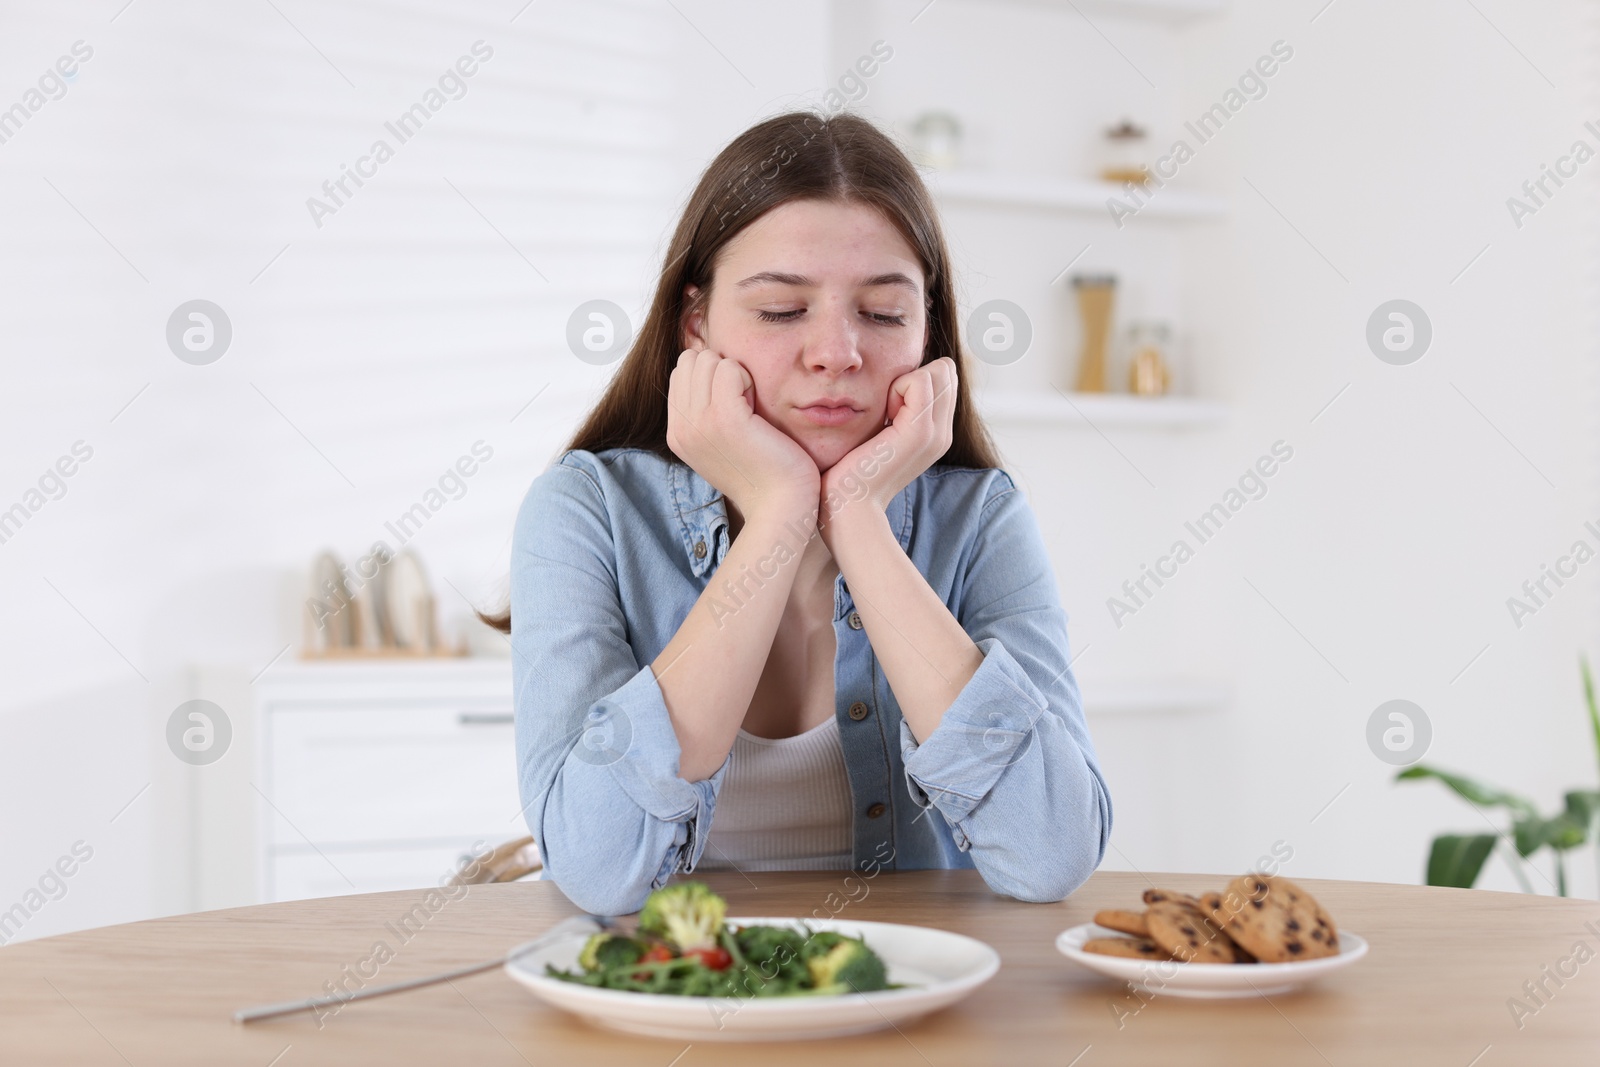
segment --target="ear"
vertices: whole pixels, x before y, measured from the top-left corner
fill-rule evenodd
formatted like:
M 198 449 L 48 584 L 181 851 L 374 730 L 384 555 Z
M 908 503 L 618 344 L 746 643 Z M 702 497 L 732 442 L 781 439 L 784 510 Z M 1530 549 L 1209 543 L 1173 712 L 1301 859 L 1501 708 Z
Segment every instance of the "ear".
M 682 348 L 691 348 L 702 350 L 710 347 L 705 339 L 705 309 L 701 308 L 691 312 L 684 317 L 682 335 L 680 339 Z M 697 286 L 687 285 L 684 290 L 685 306 L 689 306 L 700 291 Z

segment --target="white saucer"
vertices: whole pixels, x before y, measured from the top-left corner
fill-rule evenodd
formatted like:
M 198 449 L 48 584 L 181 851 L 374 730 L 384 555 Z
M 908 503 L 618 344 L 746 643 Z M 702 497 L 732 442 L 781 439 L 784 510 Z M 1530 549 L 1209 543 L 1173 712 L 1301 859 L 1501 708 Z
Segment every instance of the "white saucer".
M 1338 930 L 1340 953 L 1335 956 L 1284 963 L 1226 964 L 1147 960 L 1111 956 L 1081 951 L 1084 943 L 1094 938 L 1128 936 L 1090 922 L 1063 931 L 1056 940 L 1056 948 L 1064 955 L 1093 971 L 1126 981 L 1143 992 L 1193 998 L 1244 998 L 1291 992 L 1307 982 L 1355 963 L 1368 952 L 1366 940 L 1344 929 Z

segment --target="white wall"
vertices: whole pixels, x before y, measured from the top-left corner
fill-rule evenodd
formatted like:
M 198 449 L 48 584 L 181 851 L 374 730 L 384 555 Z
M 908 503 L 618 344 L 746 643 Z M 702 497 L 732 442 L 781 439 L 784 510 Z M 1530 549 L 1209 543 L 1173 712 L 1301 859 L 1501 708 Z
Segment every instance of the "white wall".
M 1188 88 L 1196 112 L 1273 39 L 1291 40 L 1297 51 L 1271 89 L 1196 162 L 1195 182 L 1225 191 L 1236 204 L 1233 224 L 1194 239 L 1190 312 L 1239 411 L 1210 475 L 1178 498 L 1193 503 L 1219 492 L 1233 470 L 1278 436 L 1295 442 L 1296 458 L 1271 495 L 1206 566 L 1205 588 L 1174 590 L 1171 624 L 1239 665 L 1240 697 L 1205 751 L 1257 772 L 1236 781 L 1222 854 L 1238 861 L 1277 836 L 1295 843 L 1303 873 L 1389 880 L 1419 879 L 1429 838 L 1438 831 L 1485 832 L 1483 821 L 1435 784 L 1390 784 L 1394 770 L 1370 756 L 1362 733 L 1370 711 L 1390 698 L 1412 699 L 1430 714 L 1435 736 L 1426 761 L 1490 779 L 1556 809 L 1563 789 L 1593 787 L 1598 769 L 1579 691 L 1578 653 L 1596 654 L 1596 573 L 1586 568 L 1534 617 L 1514 625 L 1505 600 L 1581 536 L 1596 507 L 1595 165 L 1518 230 L 1504 203 L 1579 136 L 1600 147 L 1582 121 L 1600 119 L 1595 83 L 1599 17 L 1592 4 L 1410 4 L 1339 3 L 1309 23 L 1319 5 L 1242 4 L 1226 22 L 1196 27 Z M 1363 343 L 1368 314 L 1394 297 L 1418 302 L 1434 322 L 1433 348 L 1411 367 L 1381 364 Z M 1577 867 L 1579 892 L 1596 896 L 1592 850 Z M 1244 582 L 1246 577 L 1306 636 L 1304 642 Z M 1481 884 L 1515 888 L 1498 864 Z M 1308 820 L 1348 782 L 1349 790 L 1314 824 Z
M 479 437 L 496 457 L 415 541 L 433 573 L 483 604 L 501 590 L 515 505 L 606 376 L 566 354 L 560 340 L 569 309 L 592 296 L 643 309 L 675 211 L 715 149 L 758 117 L 818 99 L 878 37 L 896 48 L 859 106 L 892 126 L 937 103 L 971 114 L 975 157 L 989 168 L 1062 173 L 1081 169 L 1086 129 L 1131 108 L 1173 127 L 1214 100 L 1276 38 L 1292 42 L 1296 56 L 1173 184 L 1225 196 L 1232 214 L 1170 240 L 1088 219 L 1038 226 L 952 215 L 967 302 L 1015 293 L 1040 310 L 1036 347 L 1015 380 L 1045 381 L 1045 361 L 1072 349 L 1076 326 L 1056 273 L 1090 238 L 1144 312 L 1174 315 L 1192 346 L 1200 390 L 1231 406 L 1222 428 L 1171 435 L 1062 429 L 1009 433 L 1000 441 L 1051 538 L 1086 693 L 1147 676 L 1223 680 L 1234 696 L 1218 713 L 1091 719 L 1118 805 L 1113 868 L 1239 870 L 1282 838 L 1302 875 L 1416 881 L 1431 833 L 1475 827 L 1474 815 L 1433 786 L 1395 786 L 1362 737 L 1377 703 L 1403 695 L 1427 708 L 1437 732 L 1429 758 L 1529 792 L 1546 804 L 1596 775 L 1578 704 L 1576 654 L 1596 648 L 1592 567 L 1518 631 L 1503 601 L 1598 517 L 1594 485 L 1593 168 L 1518 231 L 1503 201 L 1600 114 L 1586 61 L 1597 41 L 1585 4 L 1478 4 L 1527 60 L 1468 6 L 1242 2 L 1179 33 L 1084 6 L 1106 37 L 1065 4 L 956 1 L 852 4 L 615 3 L 598 33 L 584 4 L 456 13 L 444 4 L 285 4 L 245 8 L 113 2 L 73 6 L 5 5 L 0 106 L 13 102 L 79 38 L 96 50 L 69 88 L 0 148 L 6 318 L 0 396 L 0 506 L 8 506 L 78 439 L 96 454 L 0 551 L 0 711 L 1 909 L 82 838 L 96 855 L 22 933 L 28 937 L 193 907 L 180 780 L 157 732 L 169 709 L 198 686 L 192 663 L 250 678 L 296 637 L 296 586 L 311 555 L 327 545 L 354 557 Z M 479 37 L 497 55 L 349 205 L 316 230 L 303 200 Z M 1296 458 L 1146 609 L 1117 629 L 1104 603 L 1279 437 Z M 1411 368 L 1380 365 L 1362 341 L 1367 313 L 1395 295 L 1418 301 L 1433 316 L 1434 349 Z M 171 308 L 198 295 L 220 302 L 234 319 L 234 348 L 209 368 L 178 363 L 162 337 Z
M 1226 221 L 1173 228 L 1085 216 L 962 207 L 946 212 L 968 307 L 997 296 L 1019 302 L 1034 318 L 1035 346 L 1016 367 L 977 369 L 991 383 L 1042 387 L 1076 356 L 1078 322 L 1061 269 L 1088 244 L 1075 270 L 1113 270 L 1121 279 L 1118 314 L 1174 316 L 1196 392 L 1230 406 L 1221 428 L 1174 433 L 1077 427 L 1003 430 L 1001 444 L 1051 536 L 1092 727 L 1112 784 L 1117 820 L 1108 867 L 1238 872 L 1283 840 L 1295 851 L 1287 873 L 1418 882 L 1433 833 L 1486 831 L 1480 818 L 1434 783 L 1398 785 L 1364 740 L 1368 715 L 1394 697 L 1418 702 L 1435 728 L 1428 760 L 1520 790 L 1554 811 L 1565 788 L 1594 787 L 1597 766 L 1582 707 L 1576 657 L 1595 651 L 1596 573 L 1589 567 L 1519 629 L 1504 602 L 1581 535 L 1583 519 L 1600 516 L 1595 497 L 1595 163 L 1518 230 L 1504 201 L 1580 136 L 1595 118 L 1596 16 L 1592 5 L 1424 4 L 1236 2 L 1181 29 L 1088 4 L 943 2 L 929 8 L 909 0 L 858 7 L 836 42 L 835 65 L 876 36 L 897 48 L 862 106 L 902 130 L 916 113 L 937 105 L 964 119 L 973 169 L 1070 177 L 1093 169 L 1090 131 L 1132 113 L 1164 148 L 1279 40 L 1294 53 L 1164 190 L 1215 193 L 1230 203 Z M 1095 694 L 1151 677 L 1225 683 L 1234 697 L 1216 713 L 1097 716 Z M 1420 303 L 1435 326 L 1431 351 L 1411 367 L 1381 364 L 1364 342 L 1368 314 L 1393 297 Z M 1183 529 L 1279 439 L 1295 454 L 1214 541 L 1201 545 Z M 1199 551 L 1120 628 L 1106 602 L 1182 536 Z M 1592 850 L 1574 865 L 1577 890 L 1595 895 Z M 1496 865 L 1480 884 L 1513 889 L 1512 876 Z
M 80 438 L 94 455 L 0 550 L 0 709 L 7 744 L 0 746 L 0 911 L 23 898 L 44 870 L 82 838 L 95 855 L 21 931 L 22 938 L 188 909 L 204 902 L 194 871 L 188 808 L 198 770 L 176 764 L 160 735 L 168 713 L 185 698 L 248 701 L 249 684 L 300 632 L 301 591 L 311 557 L 326 546 L 352 561 L 401 514 L 480 438 L 495 455 L 411 541 L 431 570 L 446 625 L 461 624 L 468 603 L 495 604 L 504 591 L 512 520 L 528 484 L 554 455 L 612 369 L 584 365 L 565 348 L 566 318 L 581 301 L 606 297 L 641 318 L 675 213 L 706 160 L 755 115 L 818 94 L 827 20 L 815 3 L 736 20 L 733 3 L 484 4 L 469 11 L 425 0 L 376 6 L 351 2 L 225 7 L 203 3 L 4 5 L 0 97 L 9 107 L 78 39 L 94 50 L 60 99 L 49 101 L 0 147 L 6 317 L 0 409 L 0 507 L 7 507 Z M 320 228 L 305 204 L 480 39 L 495 55 Z M 235 328 L 230 351 L 208 367 L 182 364 L 165 345 L 166 318 L 179 303 L 200 296 L 223 306 Z

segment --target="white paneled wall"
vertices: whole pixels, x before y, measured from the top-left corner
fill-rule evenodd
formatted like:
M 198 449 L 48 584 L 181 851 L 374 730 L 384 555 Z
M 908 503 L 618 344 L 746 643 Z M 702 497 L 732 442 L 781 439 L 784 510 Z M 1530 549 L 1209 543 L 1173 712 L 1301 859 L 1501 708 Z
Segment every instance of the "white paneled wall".
M 671 9 L 653 4 L 554 5 L 527 10 L 516 22 L 434 5 L 321 4 L 245 10 L 181 3 L 129 9 L 113 23 L 64 10 L 16 12 L 7 68 L 30 70 L 80 38 L 96 43 L 73 88 L 6 145 L 8 301 L 16 388 L 4 398 L 7 472 L 17 488 L 81 436 L 97 450 L 68 493 L 7 545 L 6 591 L 31 603 L 46 573 L 134 664 L 167 640 L 143 624 L 170 591 L 245 560 L 294 567 L 324 541 L 350 556 L 363 549 L 481 438 L 496 456 L 417 536 L 424 559 L 474 560 L 489 575 L 509 531 L 501 516 L 609 372 L 578 362 L 564 346 L 566 316 L 580 302 L 601 296 L 638 309 L 645 275 L 681 180 L 669 167 Z M 166 314 L 196 296 L 218 302 L 233 322 L 233 344 L 221 361 L 200 368 L 178 362 L 163 343 Z M 106 646 L 73 649 L 54 625 L 28 627 L 7 650 L 92 677 L 129 677 L 128 665 Z M 395 155 L 318 226 L 306 204 L 382 138 Z M 448 73 L 455 91 L 404 144 L 386 126 Z M 89 520 L 102 508 L 125 517 L 120 552 L 96 551 Z M 10 701 L 58 689 L 58 675 L 41 671 L 10 686 Z M 451 70 L 475 45 L 489 57 L 465 80 Z M 215 635 L 214 618 L 173 621 L 187 635 Z
M 412 539 L 434 579 L 446 628 L 503 596 L 513 515 L 529 482 L 547 465 L 614 368 L 583 364 L 565 347 L 567 317 L 588 299 L 612 299 L 639 321 L 680 203 L 711 154 L 779 99 L 800 103 L 818 93 L 826 20 L 817 2 L 737 19 L 737 7 L 715 2 L 477 3 L 274 0 L 274 4 L 116 3 L 0 6 L 0 107 L 10 106 L 77 40 L 93 50 L 70 83 L 0 146 L 0 308 L 0 508 L 11 505 L 80 438 L 94 454 L 0 549 L 0 717 L 0 810 L 8 811 L 0 860 L 0 911 L 22 897 L 44 869 L 81 837 L 98 849 L 66 894 L 31 917 L 21 937 L 187 909 L 199 902 L 188 823 L 198 770 L 179 766 L 161 740 L 166 715 L 186 697 L 248 700 L 251 680 L 299 635 L 300 588 L 312 554 L 327 546 L 353 560 L 418 500 L 479 440 L 494 454 Z M 165 344 L 166 319 L 180 303 L 199 298 L 220 304 L 233 324 L 229 351 L 206 367 L 180 362 Z M 394 152 L 318 226 L 306 204 L 381 139 Z M 385 127 L 433 89 L 437 108 L 404 144 Z M 476 59 L 474 74 L 439 83 L 463 55 Z M 782 25 L 784 55 L 760 55 Z

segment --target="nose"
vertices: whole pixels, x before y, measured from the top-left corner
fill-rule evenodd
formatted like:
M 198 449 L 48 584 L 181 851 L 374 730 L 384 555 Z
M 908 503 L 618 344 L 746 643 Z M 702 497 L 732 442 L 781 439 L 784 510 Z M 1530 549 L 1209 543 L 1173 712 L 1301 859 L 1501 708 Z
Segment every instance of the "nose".
M 836 375 L 846 373 L 861 366 L 863 362 L 859 349 L 858 327 L 848 313 L 840 313 L 813 318 L 814 327 L 805 340 L 804 358 L 808 369 Z

